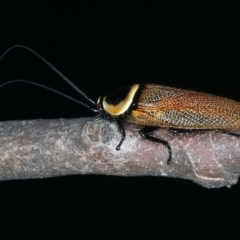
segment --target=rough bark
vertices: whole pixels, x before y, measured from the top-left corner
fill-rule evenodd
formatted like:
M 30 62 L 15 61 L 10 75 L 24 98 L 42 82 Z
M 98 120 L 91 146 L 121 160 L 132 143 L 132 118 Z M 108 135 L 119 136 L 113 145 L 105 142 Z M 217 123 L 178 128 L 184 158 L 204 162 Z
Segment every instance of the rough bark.
M 240 170 L 240 139 L 228 135 L 213 131 L 188 133 L 173 135 L 166 129 L 160 129 L 153 132 L 152 135 L 158 138 L 168 141 L 172 149 L 173 156 L 171 165 L 167 165 L 168 152 L 165 146 L 147 140 L 140 137 L 138 133 L 142 126 L 132 124 L 124 123 L 126 131 L 126 138 L 119 152 L 114 150 L 120 139 L 121 135 L 116 124 L 105 121 L 95 121 L 94 118 L 83 118 L 81 119 L 38 120 L 24 121 L 12 121 L 0 123 L 0 179 L 2 180 L 51 177 L 63 175 L 84 174 L 98 174 L 128 176 L 162 176 L 189 179 L 207 188 L 216 188 L 224 186 L 229 187 L 237 182 Z

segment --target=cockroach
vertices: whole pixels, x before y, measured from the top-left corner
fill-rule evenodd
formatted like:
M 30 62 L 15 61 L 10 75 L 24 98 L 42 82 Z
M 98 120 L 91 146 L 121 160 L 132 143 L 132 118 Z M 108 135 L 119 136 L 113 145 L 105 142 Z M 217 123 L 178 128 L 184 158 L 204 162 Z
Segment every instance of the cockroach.
M 94 106 L 94 108 L 70 96 L 41 84 L 25 80 L 14 80 L 3 83 L 0 88 L 8 84 L 19 82 L 31 84 L 45 89 L 60 95 L 68 99 L 85 107 L 91 111 L 99 114 L 97 119 L 115 120 L 118 125 L 122 135 L 119 143 L 115 150 L 119 150 L 125 138 L 125 130 L 122 123 L 123 120 L 133 123 L 146 126 L 139 131 L 140 136 L 148 140 L 165 145 L 168 151 L 169 156 L 167 162 L 169 165 L 171 163 L 172 151 L 168 142 L 149 135 L 149 133 L 159 128 L 168 128 L 171 134 L 205 130 L 206 131 L 211 130 L 234 136 L 240 139 L 240 135 L 227 131 L 233 129 L 240 129 L 240 103 L 226 98 L 196 91 L 179 89 L 155 84 L 134 84 L 131 86 L 121 88 L 103 97 L 99 97 L 96 103 L 91 99 L 71 81 L 44 58 L 32 49 L 21 45 L 15 45 L 3 53 L 0 60 L 10 51 L 15 48 L 22 48 L 28 50 L 39 58 L 44 62 L 74 89 Z

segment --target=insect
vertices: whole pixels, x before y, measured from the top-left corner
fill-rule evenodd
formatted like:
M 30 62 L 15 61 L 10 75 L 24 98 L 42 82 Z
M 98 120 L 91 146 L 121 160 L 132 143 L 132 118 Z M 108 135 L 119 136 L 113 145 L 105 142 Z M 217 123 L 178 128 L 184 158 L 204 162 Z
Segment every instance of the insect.
M 10 51 L 15 48 L 22 48 L 31 52 L 42 60 L 91 104 L 94 105 L 93 107 L 63 93 L 43 85 L 25 80 L 14 80 L 3 83 L 0 88 L 10 83 L 21 82 L 31 84 L 51 91 L 60 95 L 85 107 L 95 113 L 99 113 L 98 118 L 116 121 L 122 134 L 121 139 L 115 150 L 119 150 L 125 138 L 125 130 L 122 123 L 123 120 L 133 123 L 146 126 L 139 131 L 140 136 L 151 141 L 162 144 L 167 148 L 169 157 L 167 163 L 170 164 L 172 157 L 172 151 L 168 142 L 149 135 L 149 133 L 159 128 L 169 128 L 170 133 L 174 134 L 187 132 L 205 130 L 203 131 L 211 130 L 218 131 L 222 133 L 234 136 L 240 139 L 240 135 L 227 131 L 231 129 L 240 129 L 240 103 L 226 98 L 199 92 L 168 87 L 156 84 L 135 84 L 131 86 L 122 88 L 103 97 L 99 97 L 96 103 L 91 99 L 81 90 L 43 57 L 33 50 L 27 47 L 21 45 L 17 45 L 10 48 L 1 56 L 0 61 Z

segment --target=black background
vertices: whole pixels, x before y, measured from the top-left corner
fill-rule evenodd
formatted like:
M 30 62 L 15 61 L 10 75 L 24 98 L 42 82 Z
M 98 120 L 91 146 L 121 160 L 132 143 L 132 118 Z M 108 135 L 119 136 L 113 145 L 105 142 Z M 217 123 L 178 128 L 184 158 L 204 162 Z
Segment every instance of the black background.
M 165 85 L 214 93 L 240 101 L 239 89 L 240 85 L 240 61 L 239 8 L 231 4 L 195 2 L 191 5 L 184 1 L 162 2 L 155 3 L 150 1 L 52 1 L 24 1 L 14 2 L 9 1 L 6 5 L 0 2 L 0 54 L 15 43 L 25 45 L 37 51 L 67 76 L 95 101 L 100 95 L 104 95 L 119 87 L 136 83 L 157 83 Z M 228 231 L 228 237 L 237 231 L 238 221 L 232 218 L 238 218 L 240 211 L 240 184 L 235 185 L 230 189 L 206 189 L 186 180 L 157 177 L 135 177 L 129 178 L 105 176 L 70 176 L 48 179 L 10 181 L 0 182 L 1 209 L 1 239 L 24 239 L 28 234 L 35 239 L 78 239 L 87 235 L 110 236 L 114 239 L 118 236 L 126 238 L 130 233 L 136 237 L 151 238 L 154 234 L 159 238 L 174 236 L 205 236 L 209 230 L 216 237 Z M 74 118 L 94 115 L 81 107 L 47 91 L 23 84 L 16 84 L 0 89 L 1 121 L 23 119 L 56 118 Z M 42 62 L 31 54 L 23 50 L 14 50 L 6 56 L 1 64 L 0 79 L 1 83 L 8 80 L 21 78 L 45 84 L 77 98 L 81 98 Z

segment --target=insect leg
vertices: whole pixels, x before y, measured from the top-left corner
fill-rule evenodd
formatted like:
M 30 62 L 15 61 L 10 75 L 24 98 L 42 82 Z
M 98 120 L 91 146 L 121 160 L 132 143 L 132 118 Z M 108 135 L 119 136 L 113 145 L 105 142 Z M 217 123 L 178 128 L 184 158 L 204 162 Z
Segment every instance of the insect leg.
M 147 126 L 145 127 L 139 131 L 140 136 L 148 140 L 158 143 L 165 145 L 167 147 L 169 156 L 167 163 L 168 164 L 172 163 L 171 162 L 172 156 L 172 151 L 170 146 L 168 142 L 154 137 L 148 135 L 147 133 L 151 132 L 159 128 L 157 127 Z
M 183 129 L 173 128 L 169 128 L 169 132 L 174 135 L 180 133 L 197 132 L 195 131 L 207 131 L 207 129 Z
M 217 129 L 181 129 L 169 128 L 169 132 L 174 135 L 178 133 L 196 132 L 196 131 L 200 132 L 198 131 L 213 131 L 218 132 L 229 135 L 237 137 L 239 140 L 240 138 L 240 134 L 236 134 L 225 130 Z
M 120 150 L 120 146 L 121 146 L 125 138 L 126 134 L 125 135 L 125 130 L 120 119 L 119 118 L 115 118 L 117 123 L 119 127 L 119 129 L 122 135 L 121 139 L 119 143 L 116 148 L 116 150 Z
M 217 130 L 219 129 L 215 130 L 214 131 L 229 135 L 237 137 L 239 140 L 240 138 L 240 134 L 236 134 L 228 131 L 222 130 Z

